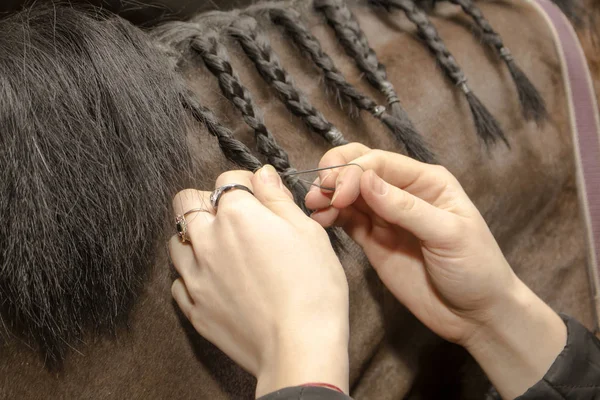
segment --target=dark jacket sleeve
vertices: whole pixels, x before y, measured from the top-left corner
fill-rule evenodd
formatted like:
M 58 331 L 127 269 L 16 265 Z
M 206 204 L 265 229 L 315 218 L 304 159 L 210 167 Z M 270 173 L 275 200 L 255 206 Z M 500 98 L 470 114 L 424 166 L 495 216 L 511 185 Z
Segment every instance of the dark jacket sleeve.
M 561 315 L 567 327 L 568 332 L 567 343 L 564 349 L 558 356 L 542 380 L 528 390 L 524 395 L 520 396 L 515 400 L 536 400 L 540 399 L 549 400 L 587 400 L 600 399 L 600 341 L 588 330 L 575 320 L 567 316 Z
M 349 397 L 336 391 L 330 389 L 319 387 L 288 387 L 290 388 L 285 388 L 261 397 L 257 400 L 353 400 Z
M 600 400 L 600 340 L 574 319 L 563 315 L 562 317 L 567 327 L 568 332 L 567 343 L 564 349 L 558 356 L 542 380 L 529 389 L 524 395 L 520 396 L 515 400 Z M 290 387 L 272 393 L 262 397 L 257 400 L 352 400 L 348 396 L 329 389 L 317 387 Z

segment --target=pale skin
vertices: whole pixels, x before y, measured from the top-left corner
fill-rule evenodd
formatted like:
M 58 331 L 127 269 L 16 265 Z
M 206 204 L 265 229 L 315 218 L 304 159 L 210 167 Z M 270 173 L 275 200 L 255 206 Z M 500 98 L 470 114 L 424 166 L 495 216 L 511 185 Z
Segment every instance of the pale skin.
M 207 211 L 188 217 L 191 243 L 182 244 L 176 237 L 170 241 L 171 258 L 182 277 L 173 283 L 172 292 L 181 309 L 199 332 L 257 378 L 257 397 L 284 387 L 311 382 L 327 382 L 348 391 L 348 287 L 344 273 L 322 227 L 340 225 L 363 249 L 384 284 L 419 319 L 439 336 L 465 347 L 479 363 L 504 399 L 516 398 L 543 377 L 566 343 L 567 330 L 559 316 L 520 281 L 512 271 L 483 219 L 456 179 L 442 167 L 423 164 L 399 154 L 373 150 L 359 144 L 351 144 L 329 150 L 320 161 L 320 167 L 351 163 L 361 165 L 322 171 L 316 183 L 328 187 L 336 187 L 335 193 L 314 187 L 306 197 L 306 206 L 317 211 L 309 219 L 294 203 L 271 166 L 254 173 L 233 171 L 221 175 L 215 186 L 235 182 L 250 187 L 256 196 L 240 191 L 224 194 L 217 213 L 208 205 L 209 192 L 190 190 L 179 193 L 173 203 L 178 215 L 191 208 L 204 207 Z

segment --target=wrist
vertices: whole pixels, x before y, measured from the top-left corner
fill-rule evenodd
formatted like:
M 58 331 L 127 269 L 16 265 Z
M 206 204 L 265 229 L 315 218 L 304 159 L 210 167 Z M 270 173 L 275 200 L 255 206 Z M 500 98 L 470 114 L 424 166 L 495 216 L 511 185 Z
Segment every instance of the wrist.
M 326 383 L 338 387 L 348 394 L 349 388 L 348 326 L 325 326 L 308 323 L 299 328 L 288 329 L 278 332 L 275 343 L 262 360 L 261 368 L 257 376 L 256 398 L 286 387 L 303 385 L 312 382 Z
M 566 343 L 566 327 L 561 318 L 523 283 L 519 279 L 503 300 L 490 314 L 488 320 L 480 326 L 464 346 L 484 370 L 503 398 L 514 398 L 524 393 L 529 388 L 542 379 Z

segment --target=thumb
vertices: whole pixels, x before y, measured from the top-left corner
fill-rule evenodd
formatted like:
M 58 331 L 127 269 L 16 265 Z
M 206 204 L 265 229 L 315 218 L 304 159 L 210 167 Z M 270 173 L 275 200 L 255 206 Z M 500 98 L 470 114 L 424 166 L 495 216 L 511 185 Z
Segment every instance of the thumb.
M 386 182 L 376 174 L 372 169 L 362 174 L 360 185 L 361 195 L 365 202 L 377 216 L 389 223 L 403 228 L 413 234 L 422 241 L 440 240 L 447 236 L 447 227 L 453 221 L 448 213 L 409 193 Z
M 252 178 L 252 183 L 255 197 L 266 207 L 279 216 L 291 221 L 300 218 L 307 218 L 303 211 L 294 203 L 287 189 L 283 184 L 279 175 L 275 169 L 270 165 L 265 165 L 254 174 Z

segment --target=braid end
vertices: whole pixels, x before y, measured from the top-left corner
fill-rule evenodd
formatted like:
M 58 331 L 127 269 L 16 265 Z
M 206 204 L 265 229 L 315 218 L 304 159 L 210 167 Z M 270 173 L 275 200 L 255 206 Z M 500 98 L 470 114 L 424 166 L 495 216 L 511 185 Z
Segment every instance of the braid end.
M 508 59 L 506 63 L 512 76 L 516 86 L 523 115 L 526 120 L 533 120 L 539 124 L 547 119 L 548 115 L 545 103 L 540 93 L 525 74 L 512 59 Z
M 505 143 L 507 147 L 510 147 L 509 143 L 497 121 L 472 91 L 467 91 L 465 95 L 469 104 L 470 109 L 473 116 L 476 129 L 478 135 L 487 145 L 495 143 L 499 138 Z
M 436 164 L 436 160 L 434 154 L 429 149 L 422 136 L 418 133 L 408 119 L 401 119 L 385 112 L 381 117 L 381 121 L 385 124 L 395 137 L 395 139 L 404 145 L 409 156 L 419 161 L 431 164 Z

